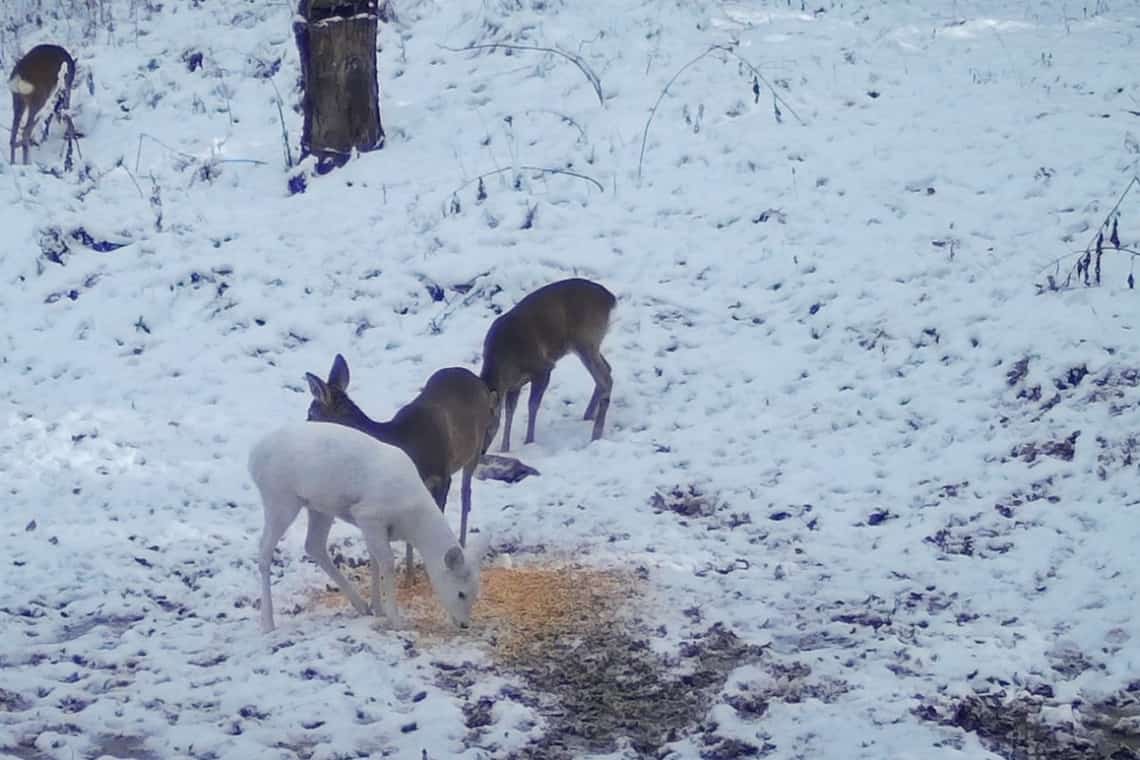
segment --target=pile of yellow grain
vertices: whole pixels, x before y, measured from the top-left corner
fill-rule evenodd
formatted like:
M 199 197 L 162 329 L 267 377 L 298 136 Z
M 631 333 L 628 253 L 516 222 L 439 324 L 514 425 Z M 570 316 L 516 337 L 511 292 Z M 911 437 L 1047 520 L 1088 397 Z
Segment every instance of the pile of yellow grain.
M 418 568 L 412 583 L 408 586 L 401 569 L 398 597 L 401 612 L 410 628 L 420 634 L 435 638 L 475 635 L 491 644 L 499 654 L 508 658 L 553 637 L 581 634 L 611 625 L 623 604 L 638 593 L 637 581 L 628 571 L 569 565 L 535 565 L 512 567 L 485 567 L 481 573 L 480 598 L 475 607 L 471 630 L 460 632 L 450 623 L 434 595 L 422 568 Z M 318 606 L 328 608 L 348 608 L 348 601 L 339 590 L 328 587 L 317 593 L 313 602 Z M 369 598 L 367 568 L 356 568 L 346 573 L 365 599 Z

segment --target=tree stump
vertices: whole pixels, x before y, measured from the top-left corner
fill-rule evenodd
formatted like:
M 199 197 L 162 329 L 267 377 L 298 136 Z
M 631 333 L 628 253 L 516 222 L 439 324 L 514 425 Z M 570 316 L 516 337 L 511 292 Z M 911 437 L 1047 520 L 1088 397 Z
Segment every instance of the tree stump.
M 345 163 L 354 150 L 367 151 L 383 147 L 385 136 L 380 119 L 377 49 L 378 17 L 377 0 L 299 0 L 298 17 L 294 23 L 294 33 L 300 56 L 302 83 L 302 105 L 304 118 L 301 142 L 302 156 L 311 154 L 318 158 L 318 167 L 326 170 Z

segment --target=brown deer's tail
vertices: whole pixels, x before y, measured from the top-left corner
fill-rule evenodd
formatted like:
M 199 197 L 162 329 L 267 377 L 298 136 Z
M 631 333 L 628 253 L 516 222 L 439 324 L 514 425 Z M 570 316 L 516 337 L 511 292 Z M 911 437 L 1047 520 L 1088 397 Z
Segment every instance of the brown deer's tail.
M 33 91 L 34 86 L 24 80 L 14 71 L 8 81 L 9 90 L 16 96 L 28 95 Z

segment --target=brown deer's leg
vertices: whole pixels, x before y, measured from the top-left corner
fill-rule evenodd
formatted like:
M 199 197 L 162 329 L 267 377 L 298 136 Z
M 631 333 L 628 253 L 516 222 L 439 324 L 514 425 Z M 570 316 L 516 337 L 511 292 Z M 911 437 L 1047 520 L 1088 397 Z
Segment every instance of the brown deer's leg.
M 592 440 L 597 440 L 602 437 L 606 416 L 610 402 L 613 384 L 611 367 L 601 354 L 599 348 L 586 351 L 580 351 L 579 356 L 595 381 L 596 385 L 594 393 L 590 403 L 594 408 L 594 424 L 592 436 Z
M 10 162 L 14 164 L 16 160 L 16 146 L 20 136 L 20 125 L 26 110 L 26 104 L 22 96 L 14 92 L 12 95 L 13 117 L 10 140 Z M 27 153 L 26 142 L 24 142 L 24 162 L 27 163 Z
M 446 505 L 446 501 L 450 486 L 450 478 L 445 478 L 439 481 L 432 476 L 428 481 L 433 484 L 428 486 L 429 490 L 433 499 L 442 512 Z M 414 567 L 413 546 L 409 541 L 406 546 L 405 576 L 409 585 L 412 584 L 414 577 Z
M 414 566 L 413 545 L 407 541 L 406 545 L 405 576 L 409 586 L 413 582 L 414 576 Z
M 594 419 L 598 402 L 601 394 L 600 387 L 596 384 L 583 416 L 583 420 L 590 420 Z
M 19 124 L 22 116 L 23 108 L 23 101 L 16 93 L 12 93 L 12 100 L 13 119 L 10 134 L 10 163 L 15 163 L 15 155 L 16 147 L 19 131 Z
M 531 388 L 528 403 L 528 419 L 525 443 L 532 443 L 535 439 L 535 430 L 536 420 L 542 398 L 548 386 L 550 379 L 551 370 L 547 368 L 545 372 L 533 375 L 531 381 Z
M 31 140 L 34 123 L 34 114 L 29 112 L 28 120 L 22 131 L 22 161 L 25 165 L 29 164 L 29 148 Z
M 504 417 L 501 452 L 509 452 L 512 419 L 515 412 L 521 391 L 521 388 L 516 388 L 506 391 L 504 398 Z
M 463 468 L 461 482 L 461 513 L 459 542 L 461 546 L 466 547 L 466 539 L 468 519 L 468 515 L 471 507 L 471 484 L 473 473 L 480 459 L 480 455 L 475 455 Z

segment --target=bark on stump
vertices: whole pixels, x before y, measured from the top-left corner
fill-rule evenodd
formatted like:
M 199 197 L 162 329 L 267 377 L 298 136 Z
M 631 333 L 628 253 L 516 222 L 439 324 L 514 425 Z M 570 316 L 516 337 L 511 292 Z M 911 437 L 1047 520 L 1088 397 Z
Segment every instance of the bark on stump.
M 304 118 L 301 142 L 302 156 L 311 154 L 319 158 L 318 166 L 327 169 L 347 162 L 353 150 L 368 151 L 383 147 L 385 137 L 380 118 L 378 74 L 376 61 L 378 16 L 376 0 L 299 0 L 298 17 L 294 24 L 294 32 L 300 56 L 302 80 L 302 105 Z

